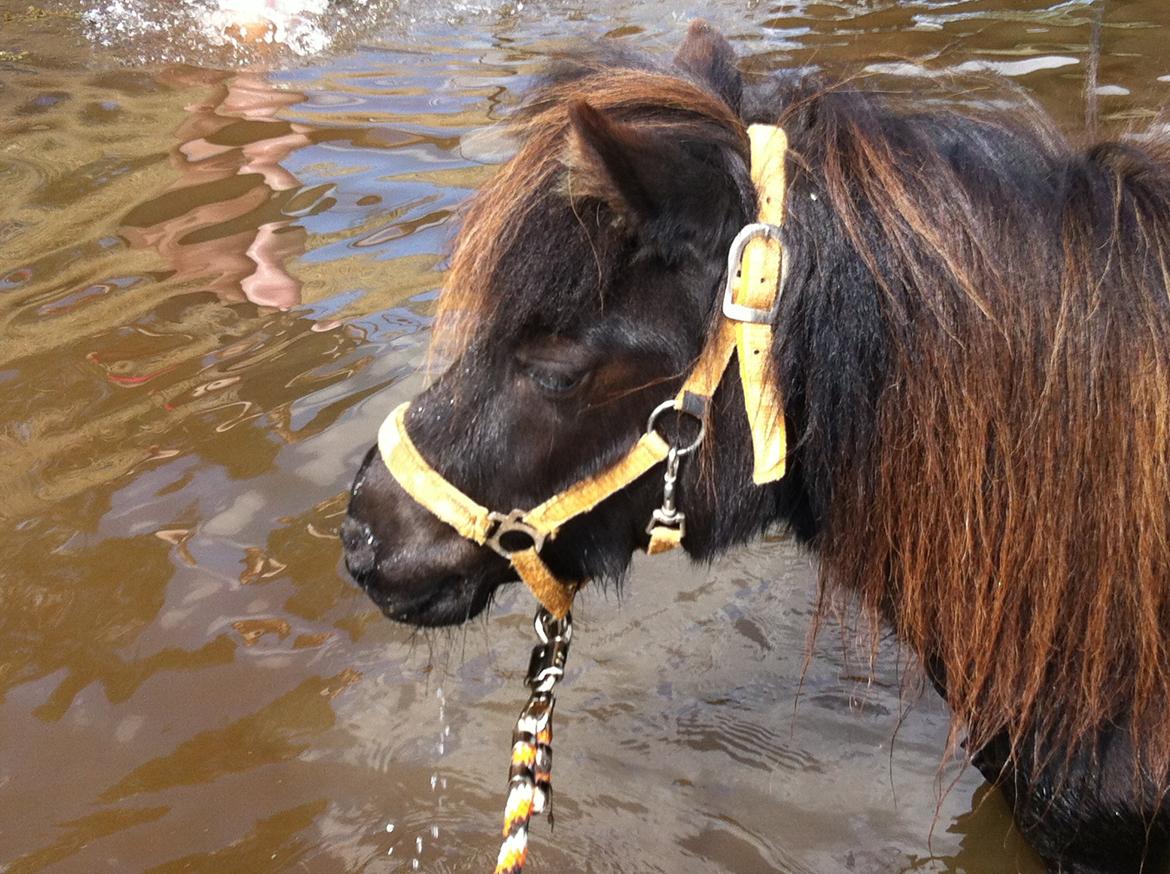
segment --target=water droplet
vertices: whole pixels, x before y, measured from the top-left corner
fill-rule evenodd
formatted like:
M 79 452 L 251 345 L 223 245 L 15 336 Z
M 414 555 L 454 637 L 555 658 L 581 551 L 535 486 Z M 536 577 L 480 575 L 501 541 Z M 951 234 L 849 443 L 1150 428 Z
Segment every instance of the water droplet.
M 413 870 L 419 870 L 420 866 L 420 863 L 418 859 L 413 859 L 411 864 Z
M 437 839 L 439 836 L 439 827 L 436 823 L 431 826 L 431 835 L 433 839 Z
M 392 833 L 395 829 L 395 824 L 392 822 L 388 822 L 385 827 L 385 831 L 388 833 Z
M 421 853 L 423 846 L 423 841 L 421 836 L 417 836 L 415 841 L 416 845 L 416 853 Z
M 438 777 L 436 774 L 432 774 L 430 780 L 431 791 L 434 791 L 438 782 Z

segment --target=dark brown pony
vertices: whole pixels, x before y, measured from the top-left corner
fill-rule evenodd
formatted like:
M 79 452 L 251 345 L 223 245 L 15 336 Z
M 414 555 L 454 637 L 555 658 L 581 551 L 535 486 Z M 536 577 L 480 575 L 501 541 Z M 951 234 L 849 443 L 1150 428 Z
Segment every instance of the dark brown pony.
M 555 68 L 513 121 L 521 151 L 476 197 L 467 213 L 443 296 L 436 341 L 455 363 L 412 404 L 406 427 L 423 453 L 451 482 L 488 507 L 525 509 L 616 459 L 634 442 L 651 408 L 675 392 L 714 322 L 728 244 L 757 211 L 748 173 L 747 123 L 780 123 L 791 138 L 785 242 L 789 266 L 772 358 L 792 437 L 788 476 L 776 485 L 752 486 L 750 442 L 734 367 L 716 394 L 705 458 L 684 468 L 680 503 L 687 516 L 686 550 L 701 561 L 782 522 L 820 557 L 824 593 L 849 592 L 913 648 L 954 713 L 954 731 L 988 779 L 1002 786 L 1023 832 L 1055 871 L 1097 872 L 1161 871 L 1170 849 L 1170 494 L 1170 144 L 1154 135 L 1073 147 L 1019 98 L 1009 110 L 916 109 L 858 89 L 784 75 L 744 85 L 724 38 L 697 23 L 667 69 L 630 57 L 585 56 Z M 350 572 L 391 618 L 429 626 L 462 621 L 481 611 L 511 574 L 502 558 L 461 538 L 404 495 L 372 450 L 357 477 L 343 535 Z M 620 580 L 658 497 L 660 475 L 654 472 L 567 526 L 542 554 L 563 579 Z

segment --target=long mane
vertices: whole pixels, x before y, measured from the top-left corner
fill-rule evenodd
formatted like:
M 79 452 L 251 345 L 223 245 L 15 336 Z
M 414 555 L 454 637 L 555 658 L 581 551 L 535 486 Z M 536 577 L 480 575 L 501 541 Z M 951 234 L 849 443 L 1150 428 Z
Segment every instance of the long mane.
M 893 622 L 900 637 L 928 660 L 974 750 L 1006 731 L 1013 746 L 1026 739 L 1037 768 L 1112 724 L 1141 740 L 1145 758 L 1134 765 L 1161 785 L 1170 771 L 1170 209 L 1170 145 L 1156 137 L 1073 147 L 1026 107 L 976 118 L 900 111 L 877 98 L 845 89 L 790 96 L 784 121 L 796 146 L 792 251 L 809 276 L 788 316 L 797 324 L 780 365 L 806 409 L 802 463 L 825 522 L 816 542 L 826 580 L 860 592 L 864 605 Z M 802 217 L 801 199 L 821 193 L 829 215 Z M 854 254 L 835 252 L 836 234 Z

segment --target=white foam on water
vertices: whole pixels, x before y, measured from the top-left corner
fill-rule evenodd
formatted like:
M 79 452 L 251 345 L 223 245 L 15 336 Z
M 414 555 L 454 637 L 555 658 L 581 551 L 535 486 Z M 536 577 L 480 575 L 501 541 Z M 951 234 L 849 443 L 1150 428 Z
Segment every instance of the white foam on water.
M 375 5 L 385 12 L 392 6 L 383 0 L 183 0 L 164 4 L 153 0 L 105 0 L 92 5 L 81 16 L 87 36 L 96 45 L 151 61 L 252 61 L 271 54 L 275 50 L 303 59 L 332 50 L 338 37 L 375 20 Z
M 202 18 L 204 32 L 209 40 L 224 42 L 234 39 L 244 40 L 260 39 L 265 42 L 281 44 L 298 55 L 314 55 L 330 48 L 332 38 L 318 25 L 318 19 L 328 8 L 328 0 L 218 0 L 218 5 Z

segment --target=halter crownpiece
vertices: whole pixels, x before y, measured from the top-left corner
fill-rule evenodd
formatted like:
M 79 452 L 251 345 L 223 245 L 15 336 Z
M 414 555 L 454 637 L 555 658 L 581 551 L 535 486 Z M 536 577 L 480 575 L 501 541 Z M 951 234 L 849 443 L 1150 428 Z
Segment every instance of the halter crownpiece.
M 780 230 L 785 213 L 787 136 L 781 127 L 753 124 L 748 130 L 751 147 L 751 173 L 759 198 L 758 223 L 749 224 L 738 234 L 729 251 L 722 315 L 676 398 L 656 408 L 643 435 L 620 460 L 599 473 L 575 483 L 531 510 L 500 513 L 482 506 L 442 477 L 414 446 L 404 423 L 409 404 L 404 402 L 383 422 L 378 435 L 379 450 L 388 470 L 410 497 L 465 538 L 506 558 L 537 599 L 558 621 L 566 616 L 583 581 L 559 581 L 539 555 L 546 541 L 554 539 L 564 524 L 596 507 L 600 502 L 627 487 L 660 462 L 666 461 L 663 506 L 656 510 L 646 530 L 650 537 L 647 551 L 652 555 L 678 547 L 685 535 L 685 516 L 676 508 L 676 481 L 681 460 L 703 440 L 710 401 L 736 353 L 754 454 L 753 483 L 766 484 L 784 477 L 787 450 L 782 398 L 769 370 L 786 264 Z M 671 447 L 655 430 L 657 416 L 670 409 L 698 420 L 700 433 L 690 447 Z
M 751 175 L 759 197 L 758 222 L 742 228 L 730 247 L 722 310 L 723 314 L 675 402 L 681 409 L 688 394 L 700 398 L 707 407 L 728 366 L 733 351 L 737 355 L 747 417 L 754 447 L 753 482 L 760 485 L 782 479 L 786 470 L 787 443 L 782 400 L 777 382 L 770 373 L 773 343 L 787 266 L 780 230 L 785 216 L 787 135 L 781 127 L 753 124 L 748 131 L 751 144 Z

